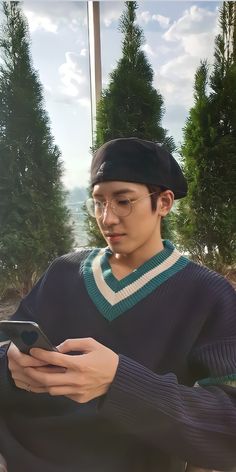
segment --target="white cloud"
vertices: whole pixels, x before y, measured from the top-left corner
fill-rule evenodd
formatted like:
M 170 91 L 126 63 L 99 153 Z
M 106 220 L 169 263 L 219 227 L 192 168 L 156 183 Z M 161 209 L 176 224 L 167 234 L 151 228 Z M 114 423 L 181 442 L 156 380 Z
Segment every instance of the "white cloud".
M 53 102 L 62 104 L 72 106 L 71 110 L 73 110 L 74 105 L 79 105 L 84 108 L 90 109 L 89 83 L 88 78 L 83 70 L 83 58 L 79 55 L 72 52 L 66 52 L 65 57 L 65 62 L 59 66 L 58 70 L 60 81 L 53 87 L 46 85 L 45 88 L 47 99 Z
M 147 43 L 142 46 L 142 50 L 149 56 L 153 57 L 156 56 L 156 55 L 153 50 L 151 46 Z
M 200 58 L 207 58 L 212 59 L 213 55 L 214 47 L 214 40 L 215 38 L 212 32 L 205 32 L 207 33 L 202 33 L 198 35 L 189 35 L 186 37 L 182 36 L 182 44 L 185 51 L 185 52 L 189 54 L 189 56 L 192 56 Z
M 190 57 L 189 56 L 185 54 L 186 55 L 179 56 L 173 59 L 162 66 L 160 68 L 160 72 L 162 76 L 167 78 L 170 77 L 176 81 L 184 79 L 192 79 L 193 76 L 197 66 L 199 62 L 198 58 Z
M 143 24 L 147 24 L 151 21 L 152 17 L 152 16 L 149 11 L 144 11 L 142 12 L 137 14 L 137 22 Z
M 42 29 L 52 33 L 58 32 L 58 29 L 65 26 L 70 28 L 73 32 L 77 31 L 86 24 L 86 7 L 85 2 L 69 1 L 70 2 L 62 1 L 30 1 L 26 0 L 23 4 L 24 12 L 28 20 L 30 31 L 34 33 L 36 31 Z
M 79 99 L 78 98 L 78 102 L 82 107 L 89 108 L 90 110 L 91 106 L 91 102 L 89 97 L 83 97 Z
M 80 67 L 79 58 L 77 54 L 70 52 L 66 52 L 66 62 L 62 64 L 59 68 L 59 74 L 63 85 L 61 90 L 63 94 L 73 97 L 78 97 L 80 93 L 81 87 L 86 81 L 86 77 L 83 73 Z
M 107 15 L 103 18 L 104 25 L 107 27 L 109 27 L 113 22 L 114 21 L 118 20 L 117 19 L 115 15 L 114 16 L 111 14 Z
M 167 107 L 175 104 L 182 104 L 187 110 L 193 105 L 193 84 L 196 71 L 200 64 L 200 60 L 207 59 L 211 63 L 213 59 L 214 45 L 214 39 L 217 32 L 217 18 L 218 14 L 217 9 L 211 11 L 206 8 L 201 8 L 193 4 L 189 9 L 185 10 L 182 16 L 176 21 L 172 25 L 162 36 L 166 43 L 175 42 L 175 51 L 169 61 L 159 67 L 158 73 L 155 77 L 155 85 L 158 87 L 165 98 L 165 104 Z
M 199 58 L 186 55 L 179 56 L 171 60 L 159 68 L 158 72 L 155 76 L 154 81 L 156 87 L 158 88 L 165 98 L 165 105 L 167 106 L 175 104 L 180 104 L 187 109 L 192 106 L 193 98 L 193 82 L 196 70 L 200 63 Z
M 123 4 L 119 2 L 107 2 L 103 1 L 105 2 L 100 2 L 100 15 L 101 23 L 103 23 L 107 28 L 111 26 L 119 20 L 124 8 L 124 4 Z
M 85 57 L 87 54 L 87 50 L 88 49 L 85 48 L 81 49 L 80 54 L 80 56 L 81 56 Z
M 162 15 L 156 14 L 152 14 L 148 11 L 142 11 L 142 12 L 137 14 L 137 22 L 146 26 L 147 25 L 152 22 L 158 22 L 159 24 L 162 28 L 166 28 L 168 27 L 170 23 L 170 19 L 169 18 Z
M 172 48 L 165 45 L 165 44 L 162 44 L 158 45 L 158 52 L 160 55 L 164 55 L 164 56 L 170 53 L 171 53 L 172 49 Z
M 25 13 L 26 16 L 28 21 L 29 27 L 31 33 L 35 32 L 37 30 L 41 30 L 39 29 L 52 33 L 57 33 L 58 29 L 58 25 L 57 24 L 53 22 L 51 18 L 44 15 L 38 15 L 32 11 L 27 10 Z
M 88 154 L 87 148 L 85 153 L 80 155 L 76 154 L 76 163 L 72 162 L 72 161 L 65 166 L 65 172 L 63 178 L 63 182 L 66 189 L 72 189 L 75 187 L 81 186 L 83 187 L 89 185 L 90 169 L 90 161 L 88 158 L 85 162 L 84 155 Z
M 70 22 L 69 23 L 69 27 L 73 32 L 77 32 L 80 26 L 80 21 L 76 18 L 72 18 Z M 84 24 L 86 24 L 84 18 L 83 23 Z
M 44 89 L 47 93 L 48 92 L 49 95 L 52 91 L 52 87 L 50 85 L 44 84 Z
M 217 14 L 217 10 L 213 11 L 210 11 L 205 8 L 201 8 L 193 4 L 188 10 L 185 10 L 183 16 L 173 23 L 169 29 L 164 33 L 163 38 L 167 41 L 180 41 L 187 36 L 197 34 L 197 35 L 208 32 L 214 33 L 216 30 Z
M 152 20 L 157 21 L 160 25 L 163 28 L 167 28 L 169 26 L 170 22 L 170 18 L 160 15 L 156 14 L 152 15 Z

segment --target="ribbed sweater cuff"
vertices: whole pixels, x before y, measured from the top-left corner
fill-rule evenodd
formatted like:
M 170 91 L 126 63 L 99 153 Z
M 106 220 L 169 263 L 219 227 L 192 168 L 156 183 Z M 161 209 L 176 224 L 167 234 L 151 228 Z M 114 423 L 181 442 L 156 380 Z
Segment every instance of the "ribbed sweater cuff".
M 120 423 L 133 429 L 137 427 L 137 419 L 136 414 L 138 410 L 141 415 L 140 407 L 145 405 L 147 409 L 152 403 L 152 395 L 156 396 L 157 379 L 156 374 L 141 365 L 135 361 L 123 355 L 119 355 L 119 363 L 115 378 L 107 394 L 100 405 L 100 410 L 103 415 L 118 419 Z
M 0 406 L 0 413 L 8 401 L 9 399 L 9 394 L 14 384 L 8 368 L 8 361 L 6 353 L 10 344 L 11 343 L 9 343 L 2 346 L 0 348 L 0 399 L 1 397 Z
M 169 373 L 158 375 L 139 363 L 121 354 L 115 378 L 101 406 L 102 413 L 117 420 L 124 425 L 131 427 L 136 431 L 148 432 L 152 429 L 161 434 L 170 432 L 173 427 L 185 438 L 192 434 L 199 436 L 207 435 L 222 434 L 229 437 L 234 437 L 236 429 L 236 417 L 231 402 L 235 400 L 235 389 L 232 389 L 232 400 L 223 390 L 213 386 L 208 389 L 200 387 L 195 388 L 179 384 L 175 374 Z M 228 417 L 232 418 L 230 423 L 224 420 Z
M 156 444 L 160 449 L 200 467 L 219 470 L 230 470 L 235 464 L 235 443 L 236 419 L 232 405 L 233 399 L 227 397 L 223 392 L 212 387 L 209 391 L 200 387 L 195 388 L 179 385 L 176 376 L 172 373 L 158 375 L 131 359 L 121 355 L 115 378 L 107 394 L 100 405 L 100 414 L 118 423 L 128 432 Z

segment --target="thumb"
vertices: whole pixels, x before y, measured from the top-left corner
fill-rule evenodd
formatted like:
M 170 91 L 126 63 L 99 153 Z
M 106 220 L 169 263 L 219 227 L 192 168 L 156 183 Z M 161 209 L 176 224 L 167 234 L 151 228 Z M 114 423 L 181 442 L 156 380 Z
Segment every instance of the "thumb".
M 64 341 L 64 342 L 57 346 L 58 351 L 61 353 L 66 353 L 72 351 L 80 353 L 88 353 L 92 351 L 97 350 L 100 345 L 97 341 L 92 338 L 77 338 L 73 339 L 68 339 Z

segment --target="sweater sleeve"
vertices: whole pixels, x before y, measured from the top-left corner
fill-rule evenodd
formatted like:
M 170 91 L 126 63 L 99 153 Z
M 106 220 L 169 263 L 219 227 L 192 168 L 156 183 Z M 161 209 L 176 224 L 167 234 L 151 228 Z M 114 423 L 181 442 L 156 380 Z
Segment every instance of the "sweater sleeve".
M 11 389 L 13 383 L 8 369 L 7 356 L 7 351 L 9 346 L 9 342 L 0 347 L 0 380 L 1 378 L 0 387 L 0 392 L 1 400 L 0 404 L 3 405 L 8 397 L 9 393 L 9 389 Z M 1 408 L 0 406 L 0 410 L 1 412 Z
M 37 322 L 47 335 L 50 328 L 54 336 L 49 336 L 50 340 L 55 344 L 62 342 L 61 333 L 62 329 L 55 329 L 56 316 L 59 311 L 60 313 L 66 323 L 63 301 L 66 290 L 66 280 L 70 278 L 70 271 L 77 272 L 81 261 L 89 251 L 80 251 L 78 252 L 64 255 L 57 258 L 53 261 L 45 272 L 37 282 L 32 289 L 21 302 L 15 313 L 11 317 L 12 320 L 24 320 Z M 15 404 L 21 401 L 27 403 L 29 393 L 17 388 L 12 379 L 8 368 L 7 347 L 3 345 L 0 349 L 0 414 L 3 409 L 6 413 L 6 408 L 10 408 Z
M 0 347 L 0 415 L 6 413 L 13 408 L 15 408 L 15 404 L 20 402 L 23 397 L 22 391 L 16 387 L 11 375 L 10 371 L 8 367 L 8 361 L 7 352 L 10 342 L 7 343 L 9 344 L 5 344 Z M 45 273 L 38 281 L 29 294 L 22 300 L 15 313 L 11 317 L 12 320 L 17 320 L 38 321 L 37 310 L 35 305 L 35 309 L 31 309 L 27 300 L 36 299 L 39 291 L 47 274 Z M 26 403 L 28 400 L 27 391 L 26 393 Z
M 50 286 L 49 291 L 52 291 L 50 281 L 53 275 L 54 277 L 58 266 L 59 258 L 54 260 L 45 273 L 41 277 L 26 297 L 23 298 L 16 311 L 11 317 L 12 320 L 20 320 L 35 321 L 41 323 L 41 313 L 40 309 L 41 299 L 45 298 L 45 292 L 48 291 L 48 285 Z M 8 362 L 7 351 L 10 343 L 0 346 L 0 413 L 4 412 L 5 413 L 17 403 L 21 402 L 22 405 L 28 401 L 28 396 L 26 391 L 26 395 L 22 394 L 22 390 L 16 387 L 8 367 Z
M 236 465 L 236 451 L 235 447 L 236 429 L 236 293 L 228 283 L 223 281 L 215 298 L 213 314 L 208 319 L 196 343 L 193 347 L 189 360 L 190 368 L 196 373 L 196 384 L 192 387 L 179 384 L 176 376 L 172 373 L 158 375 L 130 358 L 120 355 L 119 363 L 116 375 L 108 393 L 101 403 L 99 408 L 100 414 L 108 416 L 119 423 L 128 431 L 155 445 L 167 453 L 179 457 L 192 465 L 208 469 L 223 470 L 229 470 Z

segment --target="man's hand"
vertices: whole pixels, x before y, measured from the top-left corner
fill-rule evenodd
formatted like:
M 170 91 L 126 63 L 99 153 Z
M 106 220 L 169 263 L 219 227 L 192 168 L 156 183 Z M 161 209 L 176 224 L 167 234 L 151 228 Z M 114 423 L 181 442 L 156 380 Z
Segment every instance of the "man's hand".
M 36 369 L 33 367 L 26 367 L 27 374 L 30 379 L 32 387 L 30 391 L 39 391 L 34 389 L 34 385 L 43 385 L 47 392 L 51 395 L 63 395 L 79 403 L 83 403 L 105 394 L 108 390 L 115 376 L 119 360 L 118 355 L 108 348 L 91 338 L 84 338 L 80 339 L 70 339 L 57 346 L 58 352 L 44 350 L 36 348 L 31 349 L 30 353 L 33 359 L 44 364 L 49 364 L 60 367 L 64 369 L 64 373 L 58 373 L 52 372 L 51 368 L 45 367 L 39 367 Z M 71 351 L 77 351 L 83 354 L 75 355 L 71 355 L 65 354 Z
M 26 368 L 30 367 L 35 368 L 41 367 L 46 364 L 39 360 L 35 359 L 29 355 L 21 353 L 17 347 L 12 343 L 11 343 L 7 353 L 8 361 L 8 366 L 13 380 L 16 386 L 19 388 L 29 391 L 32 389 L 35 392 L 44 392 L 46 391 L 44 386 L 38 382 L 32 380 L 32 378 L 28 376 Z

